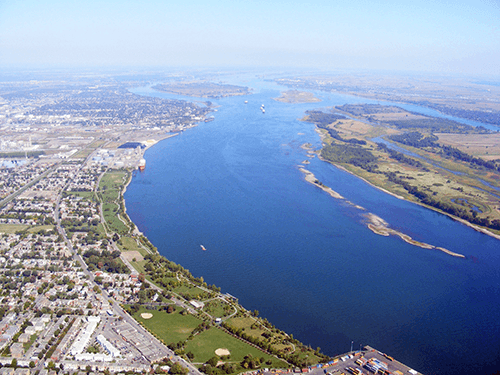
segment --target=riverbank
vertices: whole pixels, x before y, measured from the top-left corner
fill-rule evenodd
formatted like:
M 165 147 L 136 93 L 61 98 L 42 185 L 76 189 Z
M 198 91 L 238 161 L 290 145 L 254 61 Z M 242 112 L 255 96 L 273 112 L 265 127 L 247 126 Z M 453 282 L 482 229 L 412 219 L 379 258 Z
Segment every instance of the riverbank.
M 416 204 L 420 206 L 450 217 L 450 218 L 475 230 L 498 240 L 500 240 L 500 235 L 491 232 L 486 229 L 479 227 L 460 218 L 454 216 L 450 214 L 437 209 L 431 206 L 426 205 L 422 203 L 409 200 L 401 196 L 381 187 L 376 185 L 365 178 L 347 169 L 341 165 L 335 164 L 337 163 L 332 163 L 326 160 L 319 155 L 318 154 L 318 158 L 323 161 L 327 162 L 333 165 L 339 169 L 344 171 L 360 179 L 371 186 L 377 189 L 398 199 L 404 200 L 411 203 Z
M 416 161 L 401 154 L 399 158 L 386 155 L 375 147 L 372 138 L 379 135 L 380 127 L 374 127 L 363 122 L 365 129 L 353 131 L 353 124 L 356 120 L 348 121 L 337 121 L 328 128 L 320 127 L 315 122 L 315 130 L 320 136 L 322 143 L 322 149 L 315 152 L 321 160 L 326 161 L 362 180 L 372 186 L 392 196 L 421 206 L 443 214 L 482 233 L 494 238 L 500 241 L 500 234 L 495 233 L 493 229 L 480 226 L 439 208 L 440 207 L 456 206 L 457 201 L 470 199 L 470 197 L 477 197 L 484 212 L 493 212 L 493 218 L 498 216 L 496 200 L 484 190 L 474 188 L 465 178 L 463 172 L 458 179 L 452 172 L 453 166 L 449 165 L 445 168 L 439 168 L 432 164 Z M 345 160 L 336 157 L 337 153 L 342 151 L 349 153 L 355 148 L 346 145 L 344 138 L 349 133 L 353 140 L 361 142 L 362 146 L 358 146 L 355 150 L 362 152 L 371 157 L 377 171 L 382 171 L 382 173 L 373 174 L 373 170 L 367 169 L 366 165 L 361 169 L 349 168 L 349 157 Z M 374 176 L 374 179 L 380 182 L 383 175 L 385 175 L 385 185 L 390 185 L 401 193 L 390 191 L 364 176 Z M 328 160 L 320 154 L 326 148 L 336 150 L 333 154 L 332 160 Z M 435 207 L 416 200 L 422 195 L 432 202 L 437 202 Z M 333 139 L 330 135 L 331 130 L 335 135 L 336 129 L 341 129 L 343 136 L 338 139 Z M 458 205 L 458 209 L 464 209 L 463 206 Z M 412 199 L 404 196 L 400 194 L 406 194 Z M 332 156 L 332 150 L 327 155 Z M 412 189 L 412 195 L 408 192 Z M 361 171 L 365 175 L 360 175 Z M 412 181 L 411 186 L 408 181 Z

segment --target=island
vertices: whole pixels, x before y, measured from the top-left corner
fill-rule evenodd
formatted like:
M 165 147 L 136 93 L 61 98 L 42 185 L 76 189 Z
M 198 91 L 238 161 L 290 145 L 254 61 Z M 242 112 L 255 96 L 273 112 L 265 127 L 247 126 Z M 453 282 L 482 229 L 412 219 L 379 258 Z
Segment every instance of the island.
M 323 140 L 323 147 L 316 152 L 323 159 L 345 169 L 375 186 L 387 192 L 446 214 L 496 238 L 500 238 L 500 209 L 497 196 L 500 192 L 500 134 L 481 127 L 475 127 L 443 118 L 415 114 L 398 107 L 373 104 L 340 105 L 327 111 L 308 111 L 302 120 L 314 123 Z M 474 146 L 483 138 L 487 138 L 486 146 Z
M 204 81 L 193 81 L 191 82 L 171 82 L 154 85 L 152 88 L 158 91 L 180 95 L 196 97 L 212 98 L 216 99 L 231 96 L 235 96 L 248 95 L 250 92 L 250 88 L 227 84 L 220 84 Z
M 293 90 L 289 90 L 281 93 L 280 97 L 274 99 L 274 100 L 285 103 L 308 103 L 319 102 L 322 100 L 316 97 L 315 97 L 313 93 L 304 91 Z
M 316 90 L 351 95 L 366 99 L 411 104 L 429 108 L 445 114 L 496 126 L 500 123 L 500 86 L 492 82 L 464 77 L 410 75 L 372 74 L 365 72 L 359 72 L 350 74 L 335 74 L 307 75 L 283 77 L 274 79 L 279 84 L 297 90 Z

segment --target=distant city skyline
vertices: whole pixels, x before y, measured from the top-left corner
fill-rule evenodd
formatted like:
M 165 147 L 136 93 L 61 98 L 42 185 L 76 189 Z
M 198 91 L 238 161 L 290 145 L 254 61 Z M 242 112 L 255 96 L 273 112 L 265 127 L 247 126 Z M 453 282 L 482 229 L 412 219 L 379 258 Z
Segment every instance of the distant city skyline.
M 496 0 L 472 1 L 353 1 L 349 2 L 319 1 L 312 2 L 294 1 L 265 1 L 255 0 L 211 1 L 189 0 L 184 2 L 162 1 L 84 1 L 0 1 L 0 66 L 73 66 L 82 67 L 101 66 L 151 66 L 192 67 L 205 66 L 236 67 L 266 67 L 336 69 L 368 69 L 426 72 L 487 76 L 500 76 L 500 2 Z

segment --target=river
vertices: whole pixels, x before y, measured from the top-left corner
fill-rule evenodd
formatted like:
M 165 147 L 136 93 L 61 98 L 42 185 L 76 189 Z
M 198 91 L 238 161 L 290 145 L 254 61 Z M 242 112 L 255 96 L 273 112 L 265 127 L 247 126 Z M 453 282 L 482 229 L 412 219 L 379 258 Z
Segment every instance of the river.
M 415 239 L 465 255 L 466 259 L 456 258 L 436 250 L 427 250 L 409 244 L 394 236 L 385 237 L 375 234 L 367 228 L 363 211 L 332 197 L 305 181 L 297 166 L 309 157 L 301 145 L 307 142 L 318 148 L 321 143 L 313 124 L 298 121 L 307 109 L 368 101 L 344 95 L 316 93 L 324 100 L 320 103 L 286 104 L 271 100 L 279 95 L 279 87 L 253 80 L 256 89 L 252 95 L 213 100 L 219 107 L 214 120 L 159 143 L 146 152 L 147 167 L 143 173 L 135 173 L 125 195 L 127 213 L 165 257 L 189 269 L 195 277 L 203 276 L 206 281 L 237 297 L 242 305 L 251 310 L 257 310 L 275 325 L 315 348 L 319 346 L 324 353 L 334 355 L 348 351 L 353 340 L 355 349 L 367 343 L 425 374 L 487 374 L 500 367 L 500 242 L 440 214 L 384 193 L 353 176 L 315 158 L 306 166 L 319 180 L 354 203 L 383 218 L 393 228 L 410 235 Z M 161 97 L 194 100 L 140 88 L 132 92 Z M 265 104 L 266 114 L 259 110 L 261 104 Z

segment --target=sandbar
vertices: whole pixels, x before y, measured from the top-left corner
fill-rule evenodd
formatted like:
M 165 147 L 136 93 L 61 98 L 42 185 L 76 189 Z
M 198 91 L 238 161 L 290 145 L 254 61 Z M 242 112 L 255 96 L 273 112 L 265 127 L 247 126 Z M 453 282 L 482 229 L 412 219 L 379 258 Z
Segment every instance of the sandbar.
M 461 254 L 453 252 L 447 249 L 418 241 L 414 240 L 408 235 L 399 231 L 389 228 L 389 224 L 383 219 L 372 213 L 367 213 L 362 216 L 368 219 L 367 226 L 373 233 L 383 236 L 387 236 L 394 235 L 399 237 L 404 241 L 412 245 L 427 249 L 435 249 L 455 257 L 465 258 L 465 256 Z M 334 198 L 343 200 L 348 204 L 360 210 L 366 210 L 361 206 L 357 205 L 347 200 L 341 195 L 329 187 L 320 182 L 313 173 L 303 167 L 299 167 L 299 169 L 305 176 L 306 181 L 320 188 Z

